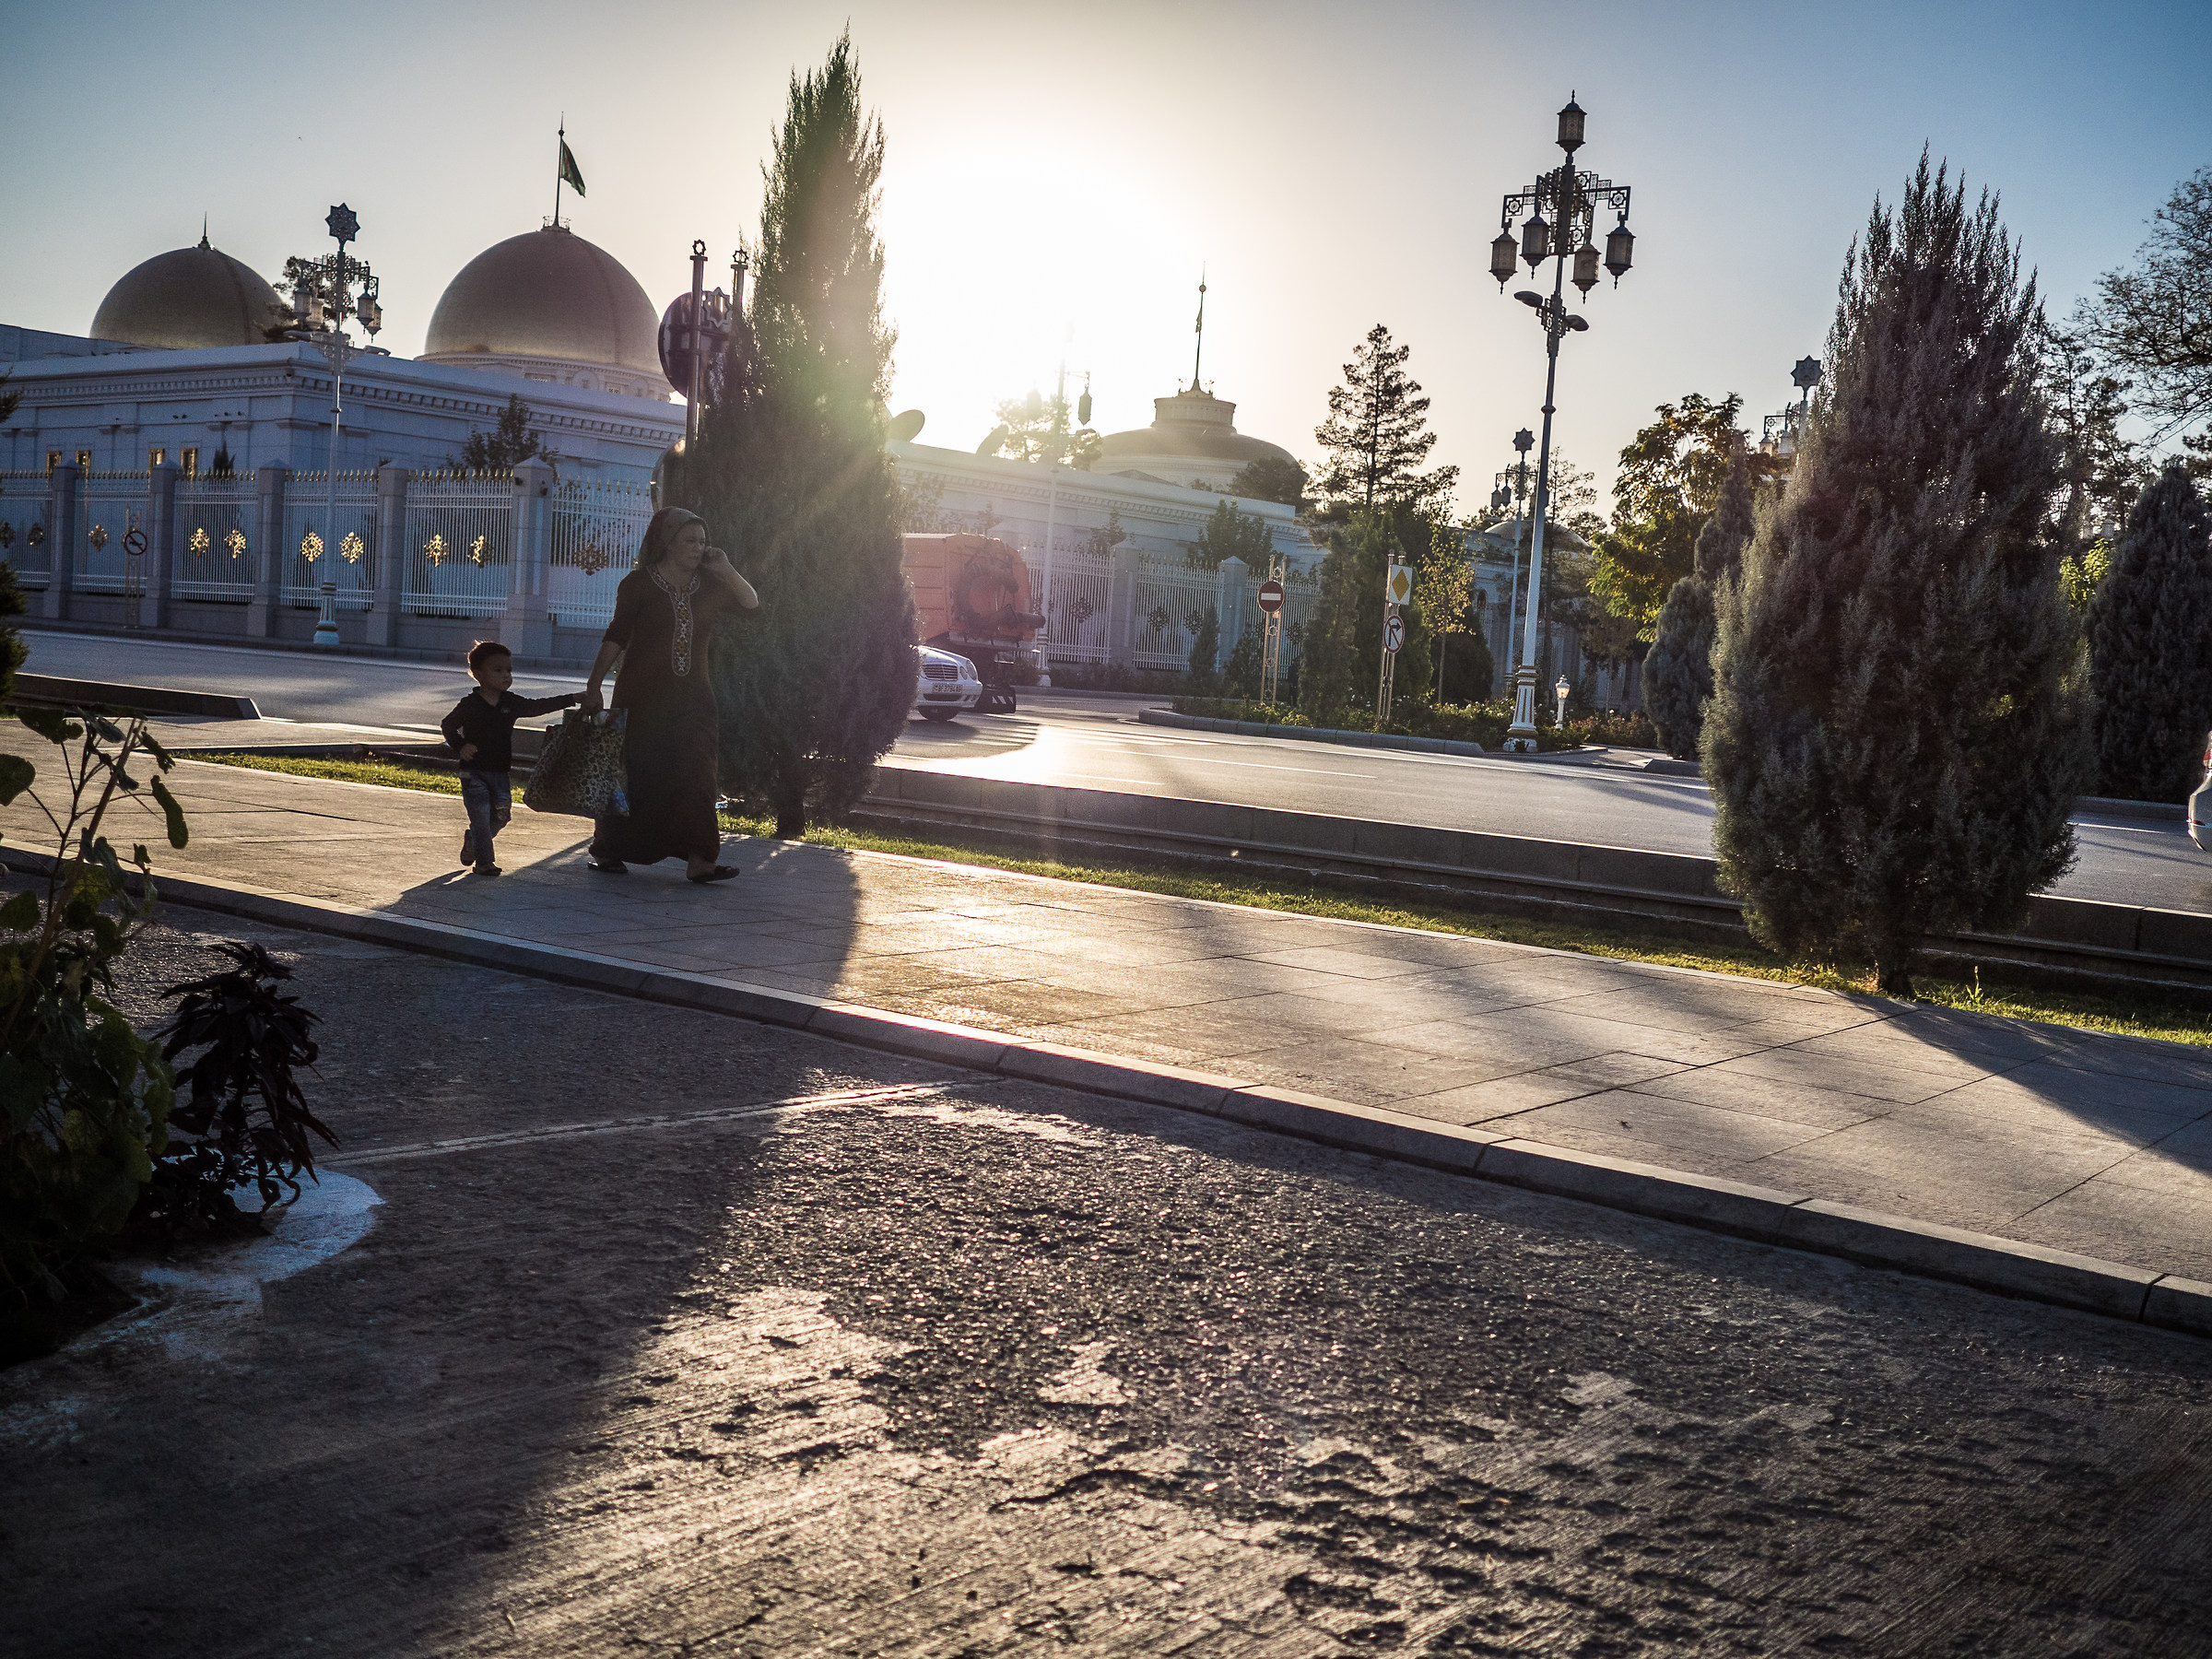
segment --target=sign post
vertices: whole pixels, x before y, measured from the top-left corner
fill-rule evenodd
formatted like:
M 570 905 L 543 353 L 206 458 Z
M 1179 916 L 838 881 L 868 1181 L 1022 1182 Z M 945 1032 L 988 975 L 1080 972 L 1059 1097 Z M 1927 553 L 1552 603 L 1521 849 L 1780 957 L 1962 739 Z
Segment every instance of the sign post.
M 1398 606 L 1409 603 L 1413 595 L 1414 573 L 1410 565 L 1393 563 L 1386 573 L 1385 606 L 1382 656 L 1375 705 L 1375 727 L 1379 732 L 1388 722 L 1394 687 L 1394 668 L 1396 656 L 1405 641 L 1406 624 Z
M 1283 579 L 1287 568 L 1285 559 L 1278 555 L 1271 557 L 1269 576 L 1257 590 L 1257 602 L 1264 614 L 1262 677 L 1265 702 L 1272 708 L 1276 700 L 1280 666 L 1281 613 L 1286 595 Z
M 141 599 L 143 592 L 143 558 L 148 546 L 147 537 L 139 524 L 137 512 L 133 511 L 126 513 L 126 531 L 122 540 L 124 552 L 124 607 L 125 626 L 135 629 L 141 625 Z

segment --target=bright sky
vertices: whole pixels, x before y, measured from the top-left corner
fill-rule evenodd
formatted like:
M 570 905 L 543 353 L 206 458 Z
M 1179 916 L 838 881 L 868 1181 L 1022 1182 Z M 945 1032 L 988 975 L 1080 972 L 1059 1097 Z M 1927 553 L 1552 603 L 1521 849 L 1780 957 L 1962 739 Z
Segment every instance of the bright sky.
M 2132 252 L 2177 180 L 2212 161 L 2212 6 L 2198 4 L 1370 4 L 1028 5 L 528 0 L 208 6 L 0 0 L 8 147 L 0 169 L 0 322 L 82 334 L 108 285 L 141 259 L 196 241 L 205 211 L 215 244 L 276 279 L 287 254 L 327 252 L 322 217 L 342 199 L 360 217 L 359 252 L 382 276 L 389 348 L 415 353 L 444 283 L 483 246 L 537 225 L 551 207 L 556 124 L 563 112 L 590 195 L 571 205 L 574 229 L 619 256 L 659 306 L 688 285 L 688 242 L 703 236 L 720 262 L 758 220 L 760 162 L 793 66 L 817 64 L 848 17 L 869 98 L 887 124 L 888 309 L 900 332 L 893 406 L 926 412 L 925 441 L 971 448 L 990 427 L 993 401 L 1050 384 L 1065 340 L 1073 394 L 1088 370 L 1101 431 L 1142 425 L 1189 374 L 1199 266 L 1209 279 L 1204 378 L 1239 406 L 1238 425 L 1312 461 L 1327 391 L 1370 326 L 1388 324 L 1432 399 L 1437 460 L 1462 466 L 1461 508 L 1475 509 L 1543 400 L 1540 332 L 1486 274 L 1501 195 L 1556 161 L 1554 112 L 1572 89 L 1590 115 L 1581 165 L 1633 187 L 1638 269 L 1589 297 L 1590 330 L 1564 345 L 1556 441 L 1599 475 L 1657 401 L 1742 392 L 1750 425 L 1788 400 L 1790 365 L 1822 346 L 1842 255 L 1877 191 L 1892 198 L 1924 142 L 2004 196 L 2005 215 L 2059 312 Z

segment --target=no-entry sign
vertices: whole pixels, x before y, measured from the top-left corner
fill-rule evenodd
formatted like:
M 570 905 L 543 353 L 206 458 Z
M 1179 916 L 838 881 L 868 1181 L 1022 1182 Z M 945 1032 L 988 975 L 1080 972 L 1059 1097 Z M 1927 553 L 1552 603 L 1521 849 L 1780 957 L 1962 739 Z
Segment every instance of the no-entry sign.
M 1271 577 L 1264 582 L 1257 590 L 1257 602 L 1261 609 L 1269 616 L 1275 615 L 1282 607 L 1285 598 L 1284 583 Z

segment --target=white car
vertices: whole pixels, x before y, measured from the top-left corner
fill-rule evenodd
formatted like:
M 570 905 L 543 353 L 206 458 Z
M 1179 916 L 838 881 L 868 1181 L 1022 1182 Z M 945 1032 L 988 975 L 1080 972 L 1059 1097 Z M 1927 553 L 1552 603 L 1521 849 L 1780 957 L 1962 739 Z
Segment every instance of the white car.
M 913 711 L 933 722 L 947 721 L 957 714 L 972 710 L 984 691 L 974 664 L 969 658 L 926 645 L 918 647 L 919 668 Z

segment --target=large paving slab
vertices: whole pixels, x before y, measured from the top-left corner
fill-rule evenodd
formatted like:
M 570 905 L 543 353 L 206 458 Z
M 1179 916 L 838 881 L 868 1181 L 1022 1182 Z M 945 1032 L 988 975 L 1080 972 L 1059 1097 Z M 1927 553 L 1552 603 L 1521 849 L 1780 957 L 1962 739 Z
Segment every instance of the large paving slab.
M 754 840 L 731 843 L 741 881 L 694 888 L 673 864 L 611 877 L 585 869 L 586 825 L 521 810 L 499 845 L 507 877 L 486 881 L 458 868 L 459 803 L 429 794 L 185 762 L 171 778 L 194 830 L 186 851 L 159 853 L 159 868 L 1265 1083 L 1552 1145 L 1741 1181 L 2209 1280 L 2212 1277 L 2212 1052 L 1959 1012 L 1431 934 L 1180 900 L 948 864 Z M 35 812 L 22 800 L 0 815 L 11 845 L 40 845 Z M 112 825 L 118 840 L 160 841 L 151 816 Z

